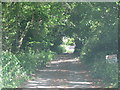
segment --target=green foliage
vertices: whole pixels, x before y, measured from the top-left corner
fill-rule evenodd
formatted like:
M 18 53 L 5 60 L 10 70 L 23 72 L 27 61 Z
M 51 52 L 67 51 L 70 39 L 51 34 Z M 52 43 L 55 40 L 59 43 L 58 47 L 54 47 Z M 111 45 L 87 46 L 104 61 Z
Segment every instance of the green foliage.
M 100 37 L 97 37 L 93 36 L 93 37 L 87 40 L 83 48 L 82 47 L 82 52 L 80 54 L 80 60 L 84 63 L 88 65 L 89 70 L 90 70 L 93 77 L 96 78 L 102 79 L 104 82 L 105 83 L 108 85 L 112 85 L 113 87 L 117 87 L 118 79 L 118 70 L 117 70 L 118 68 L 117 63 L 113 64 L 115 63 L 111 64 L 107 63 L 106 62 L 105 58 L 107 54 L 116 54 L 117 52 L 116 44 L 113 45 L 111 49 L 111 46 L 109 45 L 110 43 L 110 41 L 103 41 L 107 39 L 102 40 L 98 39 Z M 112 36 L 111 38 L 113 38 Z M 109 44 L 107 43 L 109 42 Z
M 98 78 L 103 80 L 105 82 L 102 82 L 108 84 L 108 86 L 111 86 L 112 84 L 112 87 L 118 87 L 118 63 L 106 63 L 105 55 L 102 54 L 104 53 L 99 53 L 98 55 L 98 53 L 94 56 L 93 60 L 94 58 L 94 62 L 89 65 L 90 70 L 91 68 L 91 73 L 94 78 Z
M 74 38 L 72 38 L 64 37 L 63 40 L 63 45 L 72 45 L 70 46 L 74 45 Z
M 28 78 L 25 71 L 24 72 L 23 67 L 20 66 L 20 62 L 17 57 L 13 54 L 9 52 L 3 52 L 2 55 L 1 59 L 2 61 L 2 79 L 3 83 L 2 81 L 3 87 L 13 88 L 17 88 L 15 87 L 17 86 L 24 80 Z
M 80 34 L 81 35 L 85 35 L 83 36 L 84 40 L 83 39 L 84 44 L 81 50 L 80 55 L 80 60 L 86 64 L 87 64 L 89 69 L 90 69 L 91 73 L 94 78 L 99 78 L 103 80 L 103 84 L 104 83 L 109 86 L 110 85 L 114 86 L 112 87 L 117 87 L 118 79 L 118 68 L 117 63 L 115 64 L 109 64 L 105 62 L 105 56 L 109 54 L 118 54 L 117 46 L 118 44 L 117 32 L 118 28 L 117 27 L 118 23 L 117 18 L 117 14 L 111 14 L 114 13 L 112 12 L 117 13 L 117 7 L 115 3 L 108 3 L 107 5 L 109 6 L 105 6 L 106 4 L 107 3 L 91 3 L 90 5 L 93 7 L 91 11 L 95 13 L 90 13 L 91 19 L 84 18 L 87 19 L 89 23 L 85 26 L 87 26 L 86 30 L 81 31 L 83 32 L 82 33 L 85 31 L 85 34 Z M 88 31 L 87 33 L 86 31 L 87 29 Z M 87 17 L 89 17 L 88 15 Z M 108 18 L 109 16 L 109 20 Z M 84 20 L 83 21 L 84 23 Z
M 31 73 L 36 69 L 34 68 L 41 67 L 42 67 L 46 65 L 46 63 L 50 61 L 51 59 L 52 61 L 52 57 L 53 58 L 55 53 L 51 51 L 43 51 L 39 52 L 38 50 L 38 52 L 30 51 L 27 53 L 21 53 L 17 55 L 17 57 L 20 61 L 21 66 L 25 69 L 26 72 Z
M 1 61 L 2 59 L 2 64 L 3 68 L 2 69 L 2 73 L 3 87 L 12 88 L 17 88 L 15 87 L 19 86 L 20 83 L 29 78 L 30 77 L 26 76 L 32 74 L 36 67 L 41 67 L 45 66 L 45 64 L 51 60 L 52 60 L 53 56 L 54 58 L 54 53 L 50 51 L 44 51 L 35 53 L 34 51 L 30 51 L 29 53 L 20 53 L 16 55 L 13 54 L 9 52 L 3 52 L 2 54 Z
M 65 19 L 67 22 L 67 20 L 69 16 L 68 14 L 71 9 L 70 10 L 72 4 L 66 3 L 34 3 L 28 2 L 30 3 L 25 2 L 21 3 L 16 2 L 10 3 L 4 3 L 6 2 L 2 3 L 2 9 L 3 15 L 2 19 L 3 27 L 3 50 L 8 50 L 8 49 L 14 53 L 18 52 L 22 49 L 23 50 L 28 50 L 28 48 L 31 48 L 35 50 L 37 49 L 40 50 L 48 50 L 51 45 L 52 44 L 56 43 L 56 38 L 58 43 L 61 41 L 59 41 L 60 39 L 58 38 L 62 38 L 64 30 L 66 30 L 62 27 L 66 25 Z
M 54 47 L 54 50 L 52 50 L 58 54 L 60 54 L 66 52 L 65 47 L 63 47 L 59 45 L 60 46 Z

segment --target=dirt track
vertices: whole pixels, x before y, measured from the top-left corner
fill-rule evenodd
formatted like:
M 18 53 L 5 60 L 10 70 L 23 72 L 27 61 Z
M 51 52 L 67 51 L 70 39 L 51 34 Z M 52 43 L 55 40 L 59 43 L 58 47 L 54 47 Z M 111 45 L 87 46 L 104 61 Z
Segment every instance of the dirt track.
M 29 80 L 23 83 L 21 87 L 24 88 L 99 88 L 99 86 L 94 85 L 93 79 L 88 75 L 84 65 L 82 65 L 78 58 L 73 57 L 73 55 L 71 54 L 61 54 L 63 55 L 58 55 L 55 60 L 54 60 L 47 65 L 44 69 L 36 70 L 36 72 L 34 76 L 33 74 L 33 79 L 31 80 Z

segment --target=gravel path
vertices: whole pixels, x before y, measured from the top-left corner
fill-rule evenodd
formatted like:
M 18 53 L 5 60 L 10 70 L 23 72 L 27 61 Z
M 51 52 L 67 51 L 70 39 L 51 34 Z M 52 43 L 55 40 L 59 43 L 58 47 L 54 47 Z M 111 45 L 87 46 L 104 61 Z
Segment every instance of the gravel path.
M 84 65 L 82 65 L 78 58 L 73 57 L 73 55 L 71 54 L 61 54 L 63 55 L 58 55 L 55 60 L 51 61 L 44 69 L 37 69 L 35 74 L 33 74 L 33 79 L 31 80 L 29 80 L 25 82 L 21 85 L 21 88 L 99 88 L 99 86 L 94 85 L 93 79 L 88 75 Z

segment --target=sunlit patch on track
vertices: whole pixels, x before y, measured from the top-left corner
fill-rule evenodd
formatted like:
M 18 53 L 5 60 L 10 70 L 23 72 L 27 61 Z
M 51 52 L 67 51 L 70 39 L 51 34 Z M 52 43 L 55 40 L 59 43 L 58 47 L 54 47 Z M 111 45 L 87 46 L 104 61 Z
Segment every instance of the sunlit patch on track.
M 64 54 L 66 55 L 62 54 L 64 55 L 58 55 L 56 59 L 55 60 L 50 62 L 47 66 L 47 67 L 42 69 L 38 69 L 36 70 L 36 74 L 32 76 L 36 76 L 33 78 L 35 79 L 29 80 L 21 87 L 24 88 L 80 88 L 78 87 L 83 88 L 95 88 L 95 87 L 99 88 L 101 86 L 95 86 L 93 82 L 93 79 L 88 75 L 86 70 L 85 69 L 84 65 L 81 63 L 79 59 L 74 57 L 70 54 Z

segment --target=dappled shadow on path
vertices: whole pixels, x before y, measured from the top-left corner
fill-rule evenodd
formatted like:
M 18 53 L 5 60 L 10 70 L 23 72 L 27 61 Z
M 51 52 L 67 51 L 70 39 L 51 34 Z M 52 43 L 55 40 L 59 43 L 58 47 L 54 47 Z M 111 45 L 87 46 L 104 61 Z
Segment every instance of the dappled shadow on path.
M 43 69 L 37 69 L 35 75 L 33 75 L 33 79 L 31 80 L 26 81 L 28 82 L 23 83 L 22 88 L 96 88 L 100 86 L 95 86 L 92 77 L 91 79 L 89 75 L 88 75 L 84 65 L 82 65 L 78 58 L 76 58 L 71 54 L 61 54 L 63 55 L 59 55 L 55 58 L 56 59 L 52 61 Z

